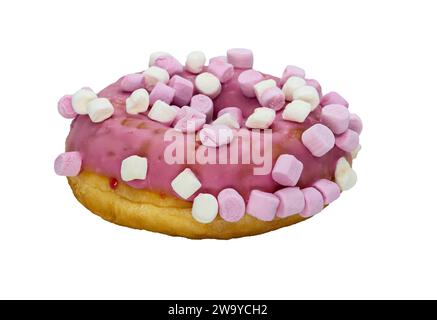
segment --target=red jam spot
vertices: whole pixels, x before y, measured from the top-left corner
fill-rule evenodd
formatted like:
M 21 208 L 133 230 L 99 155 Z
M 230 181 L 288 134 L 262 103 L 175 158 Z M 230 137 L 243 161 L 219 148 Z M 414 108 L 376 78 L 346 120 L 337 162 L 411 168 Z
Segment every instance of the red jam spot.
M 110 178 L 109 183 L 110 188 L 115 190 L 117 188 L 118 184 L 118 180 L 114 178 Z

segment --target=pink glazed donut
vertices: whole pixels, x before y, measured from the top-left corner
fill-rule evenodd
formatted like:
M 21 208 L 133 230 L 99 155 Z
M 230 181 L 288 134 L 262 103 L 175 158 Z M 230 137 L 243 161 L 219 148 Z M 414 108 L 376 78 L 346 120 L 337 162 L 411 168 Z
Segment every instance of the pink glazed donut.
M 66 142 L 66 150 L 56 158 L 54 168 L 57 175 L 66 176 L 76 198 L 92 212 L 111 222 L 124 226 L 195 239 L 206 238 L 227 239 L 259 234 L 293 224 L 315 215 L 356 183 L 356 175 L 351 165 L 360 148 L 359 137 L 362 130 L 362 121 L 358 116 L 349 112 L 348 102 L 335 91 L 323 95 L 319 83 L 313 79 L 306 79 L 304 70 L 295 66 L 287 65 L 280 79 L 253 69 L 253 54 L 249 49 L 228 49 L 226 57 L 212 58 L 207 66 L 204 53 L 197 51 L 189 54 L 184 65 L 171 55 L 163 52 L 153 53 L 150 58 L 150 67 L 143 72 L 128 74 L 96 94 L 89 88 L 79 89 L 75 94 L 62 96 L 57 109 L 64 118 L 73 118 Z

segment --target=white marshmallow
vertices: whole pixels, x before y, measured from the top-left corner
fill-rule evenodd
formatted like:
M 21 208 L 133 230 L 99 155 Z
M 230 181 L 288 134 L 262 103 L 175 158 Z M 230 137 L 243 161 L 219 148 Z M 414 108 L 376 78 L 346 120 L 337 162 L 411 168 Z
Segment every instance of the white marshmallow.
M 335 172 L 335 181 L 342 191 L 343 191 L 347 190 L 351 188 L 356 184 L 357 180 L 357 176 L 355 172 L 351 167 L 349 163 L 346 159 L 347 158 L 341 157 L 337 162 Z
M 175 119 L 178 112 L 178 109 L 160 100 L 157 100 L 153 105 L 151 109 L 148 114 L 148 117 L 153 120 L 166 124 L 171 124 L 174 120 Z
M 313 110 L 319 105 L 320 101 L 319 93 L 318 92 L 314 87 L 305 85 L 304 86 L 297 88 L 293 93 L 293 100 L 302 100 L 307 102 L 311 104 L 312 109 L 311 112 Z
M 201 72 L 202 71 L 206 61 L 206 58 L 204 53 L 200 51 L 195 51 L 188 54 L 185 65 L 186 70 L 187 70 L 192 73 L 197 74 Z
M 149 67 L 153 66 L 157 58 L 164 56 L 170 56 L 170 54 L 166 52 L 161 51 L 157 51 L 152 53 L 149 58 Z
M 97 123 L 101 122 L 109 118 L 113 115 L 114 111 L 114 108 L 110 101 L 106 98 L 96 98 L 98 99 L 91 100 L 87 105 L 87 112 L 92 122 Z
M 201 193 L 194 199 L 192 209 L 192 215 L 195 220 L 201 223 L 210 223 L 214 220 L 218 213 L 218 201 L 213 195 L 209 194 L 205 194 Z
M 153 66 L 151 66 L 151 67 L 145 70 L 143 74 L 145 79 L 145 83 L 146 87 L 149 91 L 152 90 L 155 85 L 159 82 L 166 84 L 169 82 L 169 78 L 170 78 L 169 74 L 166 70 L 159 67 Z
M 199 190 L 201 186 L 200 182 L 194 174 L 189 168 L 184 169 L 171 183 L 172 188 L 179 196 L 185 200 L 192 196 L 195 192 Z
M 214 125 L 225 125 L 233 129 L 240 129 L 240 125 L 236 119 L 229 113 L 225 113 L 223 114 L 215 120 L 213 122 Z
M 282 90 L 285 96 L 286 101 L 292 101 L 293 99 L 293 92 L 297 89 L 305 85 L 306 85 L 306 81 L 300 77 L 292 76 L 286 81 L 282 88 Z
M 261 81 L 254 85 L 254 88 L 255 94 L 258 100 L 260 100 L 261 97 L 263 92 L 267 89 L 276 86 L 276 82 L 272 79 L 267 79 L 269 80 L 265 80 Z
M 147 175 L 148 166 L 148 162 L 147 158 L 134 155 L 123 160 L 121 166 L 121 177 L 123 181 L 130 181 L 138 179 L 145 180 Z
M 79 89 L 72 97 L 72 106 L 75 112 L 78 114 L 84 115 L 87 114 L 87 106 L 90 101 L 95 99 L 98 97 L 97 96 L 92 90 L 88 89 Z
M 206 95 L 212 98 L 214 98 L 220 94 L 221 90 L 221 84 L 218 78 L 212 74 L 207 72 L 205 72 L 198 75 L 195 80 L 195 86 L 197 90 L 201 93 Z
M 270 127 L 270 126 L 273 122 L 276 114 L 274 109 L 263 107 L 259 107 L 261 108 L 256 108 L 252 114 L 247 118 L 246 123 L 246 127 L 250 128 L 261 129 L 266 129 Z
M 148 93 L 145 89 L 141 88 L 136 90 L 126 99 L 126 112 L 129 114 L 136 114 L 140 113 L 145 112 L 148 110 L 149 104 L 149 95 Z
M 307 117 L 311 111 L 311 105 L 307 102 L 300 100 L 294 100 L 286 106 L 282 114 L 282 119 L 300 123 L 304 122 Z
M 351 155 L 354 160 L 356 158 L 358 154 L 361 149 L 361 145 L 358 145 L 356 149 L 351 152 Z

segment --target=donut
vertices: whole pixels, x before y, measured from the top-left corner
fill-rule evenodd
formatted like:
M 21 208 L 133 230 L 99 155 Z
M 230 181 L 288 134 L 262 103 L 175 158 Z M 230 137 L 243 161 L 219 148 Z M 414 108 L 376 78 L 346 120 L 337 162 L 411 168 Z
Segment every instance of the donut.
M 225 239 L 256 235 L 294 224 L 316 215 L 339 197 L 341 193 L 353 187 L 358 179 L 351 163 L 360 149 L 359 139 L 362 129 L 362 122 L 359 116 L 350 112 L 348 103 L 337 91 L 323 94 L 319 81 L 307 78 L 304 70 L 296 66 L 288 65 L 279 78 L 253 69 L 253 52 L 247 49 L 235 48 L 227 51 L 227 55 L 210 58 L 208 64 L 204 53 L 199 51 L 189 53 L 184 64 L 167 52 L 151 53 L 148 68 L 142 72 L 127 74 L 98 93 L 87 87 L 63 96 L 58 102 L 58 111 L 63 117 L 72 121 L 63 153 L 55 159 L 54 168 L 57 175 L 66 176 L 75 197 L 90 211 L 108 221 L 123 226 L 194 239 L 212 238 Z

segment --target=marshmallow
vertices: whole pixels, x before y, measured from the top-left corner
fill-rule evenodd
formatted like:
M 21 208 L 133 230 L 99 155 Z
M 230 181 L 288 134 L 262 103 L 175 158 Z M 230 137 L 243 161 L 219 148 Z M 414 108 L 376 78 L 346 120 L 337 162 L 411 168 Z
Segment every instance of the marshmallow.
M 259 101 L 263 92 L 267 89 L 272 87 L 276 87 L 276 83 L 275 80 L 271 79 L 267 79 L 269 80 L 265 80 L 261 81 L 254 85 L 254 91 L 256 96 L 258 100 Z
M 275 116 L 275 110 L 269 108 L 261 107 L 260 108 L 256 108 L 252 114 L 247 118 L 245 125 L 249 128 L 261 129 L 265 129 L 269 128 L 272 123 L 274 122 Z
M 215 62 L 208 65 L 207 71 L 212 74 L 216 76 L 222 84 L 223 83 L 227 82 L 231 80 L 234 74 L 234 69 L 233 65 L 225 62 Z
M 206 115 L 191 107 L 185 106 L 178 110 L 178 112 L 174 121 L 174 128 L 182 132 L 195 132 L 202 128 L 202 127 L 206 122 Z
M 148 159 L 144 157 L 136 156 L 138 155 L 133 155 L 123 160 L 121 166 L 121 179 L 126 182 L 134 180 L 145 180 L 147 175 L 148 165 Z
M 77 114 L 74 110 L 72 104 L 72 96 L 70 95 L 64 95 L 58 102 L 58 110 L 59 114 L 65 118 L 70 119 L 74 118 L 78 115 Z
M 296 66 L 290 65 L 288 65 L 283 72 L 280 83 L 280 85 L 283 85 L 289 78 L 293 76 L 295 77 L 304 78 L 305 76 L 305 71 L 302 69 Z
M 343 191 L 347 190 L 351 188 L 355 185 L 357 180 L 357 176 L 355 172 L 351 167 L 349 163 L 346 159 L 347 158 L 341 157 L 337 162 L 335 172 L 335 181 L 342 191 Z
M 77 151 L 73 151 L 69 152 L 66 152 L 59 155 L 55 160 L 54 165 L 54 169 L 56 174 L 62 176 L 76 176 L 80 173 L 82 164 L 82 159 L 81 154 Z
M 247 213 L 252 216 L 260 220 L 265 221 L 272 221 L 274 218 L 278 207 L 280 203 L 279 198 L 273 194 L 257 190 L 252 190 L 250 194 L 247 206 Z
M 303 168 L 303 163 L 294 156 L 289 154 L 281 154 L 278 158 L 272 171 L 272 177 L 274 181 L 284 186 L 295 186 L 300 178 Z
M 280 201 L 276 214 L 277 217 L 283 218 L 300 213 L 304 209 L 305 203 L 303 192 L 297 187 L 288 187 L 278 191 L 273 194 L 278 197 Z
M 218 195 L 219 213 L 223 220 L 230 222 L 236 222 L 240 220 L 244 216 L 246 209 L 245 201 L 242 197 L 236 190 L 231 188 L 227 188 L 222 190 Z
M 340 189 L 338 185 L 334 182 L 327 179 L 320 179 L 313 184 L 313 187 L 317 189 L 322 195 L 324 200 L 324 204 L 327 205 L 339 198 L 340 194 Z
M 234 137 L 232 129 L 227 126 L 223 125 L 204 125 L 202 129 L 200 130 L 199 134 L 199 138 L 202 144 L 207 147 L 217 147 L 231 143 Z
M 317 80 L 313 79 L 306 79 L 306 84 L 315 88 L 319 94 L 320 98 L 322 95 L 322 89 L 320 84 Z
M 125 76 L 124 76 L 120 82 L 120 88 L 124 91 L 128 92 L 132 92 L 136 90 L 144 87 L 144 76 L 141 74 L 130 74 Z
M 197 90 L 201 93 L 206 95 L 212 98 L 214 98 L 220 94 L 221 90 L 221 84 L 218 78 L 214 75 L 210 73 L 206 72 L 199 74 L 195 79 L 195 86 Z
M 300 123 L 303 123 L 306 119 L 311 111 L 311 105 L 307 102 L 300 100 L 294 100 L 286 106 L 282 114 L 282 118 L 285 120 L 292 121 Z
M 126 112 L 129 114 L 136 114 L 140 113 L 145 112 L 148 110 L 149 104 L 149 96 L 148 92 L 144 89 L 142 88 L 134 91 L 126 100 Z
M 349 128 L 359 134 L 361 134 L 363 127 L 362 121 L 360 117 L 358 115 L 354 114 L 350 114 Z
M 342 150 L 348 152 L 352 152 L 358 147 L 359 143 L 359 135 L 355 131 L 348 129 L 348 130 L 335 138 L 335 145 Z
M 251 98 L 255 97 L 255 93 L 254 88 L 255 84 L 256 84 L 264 79 L 263 75 L 259 72 L 252 69 L 250 69 L 240 73 L 238 77 L 238 82 L 241 90 L 244 96 Z
M 322 210 L 324 206 L 324 200 L 322 195 L 317 189 L 312 187 L 307 187 L 309 188 L 302 189 L 305 201 L 305 205 L 303 211 L 299 214 L 303 217 L 307 218 L 312 216 L 322 211 Z
M 169 75 L 167 71 L 161 68 L 156 66 L 152 66 L 144 71 L 143 75 L 145 79 L 145 88 L 149 91 L 151 91 L 155 85 L 159 82 L 161 82 L 165 84 L 167 84 L 169 80 Z
M 190 81 L 178 75 L 174 75 L 170 80 L 168 85 L 174 89 L 175 91 L 173 101 L 176 105 L 183 106 L 187 105 L 192 97 L 194 89 L 193 83 Z
M 91 100 L 87 105 L 87 112 L 92 122 L 97 123 L 101 122 L 109 118 L 113 115 L 114 111 L 114 108 L 109 99 L 105 98 L 96 98 L 98 99 Z
M 170 54 L 166 52 L 161 51 L 157 51 L 157 52 L 152 53 L 149 58 L 149 67 L 153 66 L 157 58 L 163 56 L 170 56 Z
M 210 223 L 214 220 L 218 213 L 218 204 L 217 200 L 213 195 L 201 193 L 195 197 L 193 202 L 192 211 L 192 215 L 195 220 L 201 223 Z
M 209 59 L 209 64 L 216 62 L 223 62 L 227 63 L 228 61 L 227 62 L 227 57 L 225 56 L 215 56 L 217 57 L 213 57 Z
M 172 180 L 171 185 L 175 193 L 185 200 L 189 198 L 194 194 L 201 188 L 201 184 L 197 178 L 192 171 L 188 167 L 180 173 Z
M 345 106 L 338 104 L 332 104 L 326 106 L 322 108 L 321 113 L 321 123 L 327 126 L 335 134 L 340 134 L 344 132 L 348 129 L 350 116 L 349 110 Z
M 306 85 L 305 85 L 294 90 L 293 95 L 293 100 L 302 100 L 307 102 L 311 104 L 312 110 L 312 111 L 319 105 L 320 99 L 319 95 L 317 91 L 314 87 Z
M 155 61 L 153 65 L 161 68 L 167 71 L 170 76 L 172 76 L 175 74 L 182 73 L 183 71 L 183 66 L 177 59 L 172 56 L 160 56 L 155 59 Z
M 239 129 L 243 122 L 243 117 L 241 109 L 237 107 L 227 107 L 220 110 L 217 115 L 217 118 L 219 118 L 223 115 L 227 113 L 231 115 L 236 121 L 238 125 L 235 125 L 234 127 L 228 123 L 227 125 L 231 127 L 232 128 Z M 226 120 L 226 118 L 225 118 L 221 121 Z M 231 121 L 234 125 L 235 123 Z
M 232 114 L 228 113 L 223 113 L 225 114 L 220 115 L 217 119 L 213 121 L 213 124 L 218 125 L 225 125 L 233 129 L 238 129 L 240 128 L 240 124 L 238 121 Z
M 253 54 L 251 50 L 242 48 L 232 48 L 234 49 L 229 49 L 227 52 L 227 61 L 231 64 L 236 68 L 249 69 L 251 69 L 253 65 Z
M 305 85 L 306 85 L 306 81 L 303 79 L 299 77 L 292 76 L 285 82 L 282 88 L 282 90 L 285 96 L 286 101 L 292 101 L 293 99 L 293 94 L 295 90 Z
M 168 125 L 172 123 L 176 117 L 177 113 L 177 109 L 164 102 L 160 100 L 157 100 L 153 105 L 151 109 L 148 114 L 148 117 L 153 120 Z
M 285 103 L 285 97 L 281 89 L 275 86 L 276 87 L 267 88 L 267 89 L 263 91 L 259 100 L 261 106 L 273 109 L 277 111 L 283 108 Z
M 316 124 L 304 131 L 301 138 L 303 143 L 307 149 L 311 152 L 314 157 L 320 157 L 324 155 L 334 147 L 335 141 L 335 137 L 331 130 L 327 127 L 321 124 Z
M 329 92 L 329 93 L 325 95 L 321 98 L 320 105 L 323 107 L 327 105 L 334 104 L 339 104 L 344 106 L 347 107 L 349 106 L 348 102 L 340 95 L 336 92 Z
M 97 95 L 91 90 L 87 88 L 85 88 L 78 90 L 72 97 L 72 106 L 74 110 L 77 114 L 83 115 L 87 114 L 87 106 L 89 102 L 95 99 L 97 99 Z
M 208 96 L 201 94 L 197 94 L 191 98 L 190 107 L 206 115 L 206 121 L 209 122 L 212 120 L 213 114 L 213 101 Z
M 358 155 L 358 154 L 361 149 L 361 145 L 357 145 L 359 146 L 353 150 L 351 153 L 352 158 L 355 159 Z
M 159 82 L 154 86 L 150 94 L 150 104 L 152 105 L 158 100 L 160 100 L 168 104 L 172 104 L 171 103 L 175 94 L 175 89 L 163 83 Z
M 185 68 L 188 71 L 195 74 L 202 72 L 204 66 L 206 61 L 206 58 L 204 53 L 200 51 L 196 51 L 189 53 L 186 59 Z

